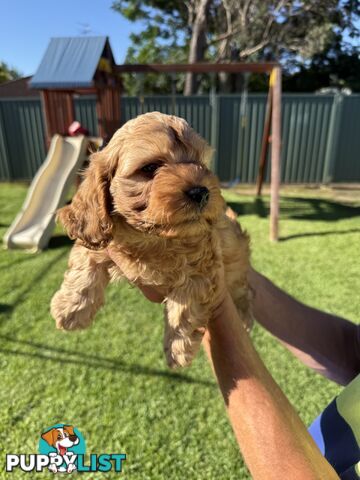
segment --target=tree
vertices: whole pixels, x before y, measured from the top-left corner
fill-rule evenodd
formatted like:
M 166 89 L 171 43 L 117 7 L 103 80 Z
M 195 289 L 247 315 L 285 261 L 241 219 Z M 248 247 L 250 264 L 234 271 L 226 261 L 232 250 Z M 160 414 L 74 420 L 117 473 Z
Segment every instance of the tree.
M 359 2 L 351 0 L 186 0 L 116 0 L 112 7 L 131 21 L 142 21 L 144 25 L 143 33 L 132 36 L 131 60 L 146 62 L 165 62 L 186 61 L 190 63 L 207 60 L 217 62 L 278 60 L 285 66 L 285 70 L 290 72 L 308 64 L 314 56 L 322 52 L 335 36 L 340 37 L 341 46 L 346 36 L 354 37 L 360 33 L 355 24 L 360 14 Z M 184 93 L 189 94 L 197 91 L 200 85 L 193 74 L 187 74 Z M 231 89 L 231 76 L 223 74 L 220 78 L 221 89 Z
M 207 25 L 207 20 L 210 2 L 210 0 L 200 0 L 196 2 L 188 2 L 188 23 L 191 30 L 191 37 L 189 46 L 188 63 L 195 63 L 204 60 L 207 43 L 206 39 Z M 184 92 L 185 95 L 189 95 L 197 90 L 198 81 L 195 75 L 189 72 L 186 77 Z
M 126 1 L 118 0 L 113 2 L 112 8 L 132 22 L 142 22 L 144 26 L 143 31 L 139 34 L 132 33 L 130 37 L 132 44 L 128 50 L 125 60 L 126 63 L 182 63 L 186 61 L 187 55 L 186 43 L 183 38 L 185 26 L 187 22 L 187 10 L 184 2 L 177 0 L 148 0 L 142 1 L 132 0 Z M 124 85 L 126 92 L 130 94 L 149 93 L 171 93 L 171 78 L 167 75 L 147 74 L 143 76 L 128 74 L 124 76 Z
M 1 83 L 19 78 L 21 75 L 16 69 L 12 68 L 11 68 L 4 62 L 0 62 L 0 83 Z
M 358 48 L 354 46 L 350 45 L 345 48 L 341 46 L 339 39 L 335 37 L 327 46 L 324 51 L 314 56 L 308 65 L 301 65 L 296 73 L 292 74 L 285 74 L 283 80 L 284 90 L 304 92 L 311 92 L 324 87 L 334 87 L 338 89 L 348 88 L 356 92 L 360 92 L 360 57 Z

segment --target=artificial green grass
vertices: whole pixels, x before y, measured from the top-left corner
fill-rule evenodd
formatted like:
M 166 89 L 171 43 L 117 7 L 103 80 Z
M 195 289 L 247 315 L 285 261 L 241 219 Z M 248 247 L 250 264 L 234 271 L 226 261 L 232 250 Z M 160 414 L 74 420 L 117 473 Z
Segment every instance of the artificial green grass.
M 34 255 L 18 251 L 0 251 L 0 449 L 3 463 L 5 453 L 36 453 L 40 434 L 46 428 L 61 422 L 73 424 L 85 437 L 88 453 L 127 453 L 127 458 L 121 478 L 150 479 L 245 479 L 250 478 L 238 451 L 214 377 L 202 351 L 190 368 L 173 373 L 165 365 L 162 349 L 162 307 L 148 302 L 134 289 L 125 284 L 112 285 L 108 288 L 106 306 L 99 312 L 93 327 L 81 333 L 64 333 L 56 330 L 49 312 L 49 301 L 61 282 L 66 266 L 70 243 L 58 229 L 47 251 Z M 359 270 L 360 209 L 309 198 L 286 198 L 282 199 L 281 241 L 275 245 L 268 242 L 268 199 L 255 201 L 253 197 L 240 197 L 230 192 L 224 194 L 233 208 L 239 212 L 241 222 L 251 235 L 254 266 L 297 298 L 318 308 L 344 316 L 355 322 L 360 322 L 359 302 L 360 280 Z M 305 368 L 273 338 L 260 327 L 255 325 L 253 337 L 256 347 L 275 378 L 307 424 L 311 422 L 339 390 L 338 386 Z M 19 209 L 26 193 L 26 186 L 1 184 L 0 189 L 0 226 L 2 236 Z M 6 473 L 1 469 L 0 478 L 32 478 L 42 474 Z M 90 479 L 115 478 L 115 474 L 83 474 Z

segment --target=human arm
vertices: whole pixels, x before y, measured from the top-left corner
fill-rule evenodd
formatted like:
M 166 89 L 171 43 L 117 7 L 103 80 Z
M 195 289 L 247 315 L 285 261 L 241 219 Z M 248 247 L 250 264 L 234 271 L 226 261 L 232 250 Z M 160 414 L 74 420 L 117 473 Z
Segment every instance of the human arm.
M 328 378 L 342 385 L 348 384 L 360 371 L 360 327 L 340 317 L 323 312 L 303 304 L 287 294 L 258 272 L 251 270 L 249 277 L 250 284 L 255 292 L 253 303 L 254 316 L 259 323 L 282 342 L 293 354 L 307 366 Z
M 318 310 L 298 301 L 283 291 L 262 275 L 254 270 L 250 271 L 250 283 L 255 292 L 253 303 L 254 314 L 257 321 L 272 334 L 277 337 L 286 348 L 290 351 L 304 364 L 318 373 L 342 385 L 347 384 L 360 373 L 360 327 L 347 320 Z M 149 300 L 161 302 L 162 296 L 149 287 L 140 287 Z
M 213 365 L 235 435 L 244 458 L 254 480 L 288 478 L 294 480 L 324 479 L 329 480 L 338 478 L 331 466 L 323 457 L 295 411 L 270 375 L 253 347 L 250 339 L 241 324 L 240 319 L 229 294 L 227 294 L 224 301 L 210 322 L 204 337 L 203 344 Z M 148 300 L 160 302 L 164 297 L 150 287 L 138 285 Z
M 330 465 L 321 454 L 302 421 L 268 371 L 252 345 L 251 340 L 242 327 L 235 307 L 229 294 L 227 294 L 223 303 L 216 314 L 209 323 L 203 342 L 204 347 L 213 366 L 226 406 L 231 423 L 242 454 L 254 480 L 288 478 L 293 480 L 338 479 L 337 475 Z

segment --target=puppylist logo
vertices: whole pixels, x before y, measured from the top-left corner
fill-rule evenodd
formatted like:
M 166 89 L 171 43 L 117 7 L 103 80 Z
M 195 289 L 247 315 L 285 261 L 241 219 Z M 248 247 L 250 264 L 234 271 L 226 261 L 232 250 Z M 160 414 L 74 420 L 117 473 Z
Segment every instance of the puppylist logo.
M 85 459 L 86 446 L 84 438 L 78 429 L 69 424 L 57 424 L 42 432 L 38 448 L 40 454 L 6 454 L 6 472 L 12 472 L 16 470 L 20 470 L 24 472 L 41 472 L 46 469 L 54 473 L 72 473 L 76 471 L 81 472 L 101 472 L 106 473 L 112 471 L 118 473 L 122 472 L 123 463 L 126 459 L 126 454 L 90 454 L 88 463 Z

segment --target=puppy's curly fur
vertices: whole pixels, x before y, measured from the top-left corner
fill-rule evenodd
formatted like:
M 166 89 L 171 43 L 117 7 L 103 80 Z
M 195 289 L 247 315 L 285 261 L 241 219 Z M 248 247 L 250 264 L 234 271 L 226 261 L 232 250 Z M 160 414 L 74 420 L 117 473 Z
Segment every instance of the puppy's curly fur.
M 191 362 L 199 348 L 206 325 L 213 311 L 222 299 L 220 276 L 225 276 L 226 283 L 245 325 L 251 325 L 250 292 L 247 281 L 249 262 L 249 239 L 232 215 L 226 215 L 226 205 L 221 195 L 218 180 L 207 167 L 212 151 L 205 141 L 181 118 L 152 112 L 130 121 L 117 131 L 108 145 L 101 151 L 93 154 L 82 183 L 71 204 L 60 210 L 59 217 L 70 237 L 77 240 L 70 254 L 69 266 L 60 289 L 54 296 L 51 303 L 51 311 L 58 328 L 69 330 L 88 327 L 104 301 L 104 291 L 109 281 L 124 278 L 131 282 L 154 287 L 165 296 L 165 324 L 164 347 L 169 366 L 185 366 Z M 116 264 L 109 258 L 107 246 L 118 256 Z

